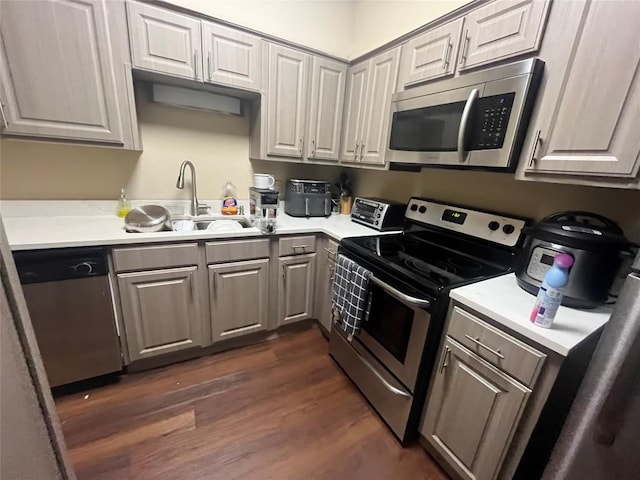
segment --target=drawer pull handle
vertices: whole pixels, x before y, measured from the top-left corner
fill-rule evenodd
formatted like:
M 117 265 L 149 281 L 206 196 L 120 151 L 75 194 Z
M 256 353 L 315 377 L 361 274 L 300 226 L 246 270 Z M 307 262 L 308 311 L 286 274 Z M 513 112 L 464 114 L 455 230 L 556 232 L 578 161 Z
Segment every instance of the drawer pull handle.
M 303 249 L 303 250 L 309 247 L 309 245 L 308 244 L 305 244 L 301 245 L 294 245 L 291 247 L 294 251 L 298 249 Z
M 483 348 L 496 356 L 501 359 L 505 359 L 505 357 L 500 351 L 500 349 L 493 349 L 490 347 L 486 345 L 479 340 L 479 337 L 472 337 L 466 334 L 465 333 L 465 337 L 476 344 L 480 347 Z
M 335 251 L 325 247 L 324 249 L 327 253 L 327 257 L 330 261 L 337 262 L 337 252 Z

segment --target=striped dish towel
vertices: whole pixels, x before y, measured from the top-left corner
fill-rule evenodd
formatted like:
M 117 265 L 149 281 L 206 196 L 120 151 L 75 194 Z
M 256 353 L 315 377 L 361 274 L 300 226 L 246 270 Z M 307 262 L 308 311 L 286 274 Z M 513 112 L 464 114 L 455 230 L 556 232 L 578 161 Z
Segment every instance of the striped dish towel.
M 368 317 L 369 294 L 368 289 L 369 277 L 373 274 L 369 271 L 343 255 L 338 255 L 338 259 L 334 279 L 332 294 L 332 316 L 337 326 L 347 333 L 349 341 L 358 333 L 362 320 Z

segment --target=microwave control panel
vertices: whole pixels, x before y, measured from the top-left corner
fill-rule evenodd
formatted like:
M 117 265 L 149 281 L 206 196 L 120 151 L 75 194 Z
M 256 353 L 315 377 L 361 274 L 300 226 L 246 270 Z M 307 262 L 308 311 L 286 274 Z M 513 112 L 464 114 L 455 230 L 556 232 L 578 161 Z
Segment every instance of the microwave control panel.
M 479 98 L 477 101 L 474 117 L 474 127 L 470 136 L 468 146 L 468 150 L 474 150 L 497 149 L 502 148 L 504 141 L 515 96 L 515 92 Z

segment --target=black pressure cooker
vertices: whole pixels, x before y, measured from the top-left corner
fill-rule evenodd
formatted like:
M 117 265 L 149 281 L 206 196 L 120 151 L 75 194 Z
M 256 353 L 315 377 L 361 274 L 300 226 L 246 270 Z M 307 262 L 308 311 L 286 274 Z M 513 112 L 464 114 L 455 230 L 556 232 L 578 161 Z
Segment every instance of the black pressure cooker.
M 573 256 L 574 264 L 570 271 L 569 280 L 562 303 L 567 306 L 577 308 L 594 308 L 608 301 L 612 301 L 610 291 L 616 277 L 620 274 L 625 258 L 632 258 L 633 246 L 626 238 L 618 225 L 605 217 L 593 213 L 577 211 L 568 211 L 551 215 L 540 221 L 537 225 L 523 229 L 526 237 L 516 263 L 516 274 L 519 285 L 527 291 L 535 295 L 542 283 L 544 276 L 553 263 L 554 256 L 560 253 L 567 253 Z

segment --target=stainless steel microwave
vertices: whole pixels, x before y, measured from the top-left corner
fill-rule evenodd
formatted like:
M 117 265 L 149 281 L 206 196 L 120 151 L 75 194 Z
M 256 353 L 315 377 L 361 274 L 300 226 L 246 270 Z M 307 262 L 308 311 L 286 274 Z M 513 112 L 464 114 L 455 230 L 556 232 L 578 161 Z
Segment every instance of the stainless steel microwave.
M 394 95 L 392 99 L 389 143 L 387 157 L 390 163 L 461 168 L 495 169 L 515 171 L 545 63 L 538 59 L 530 59 L 452 78 L 409 89 Z

